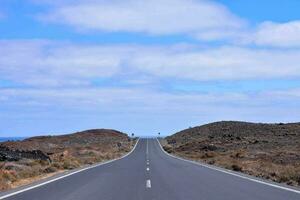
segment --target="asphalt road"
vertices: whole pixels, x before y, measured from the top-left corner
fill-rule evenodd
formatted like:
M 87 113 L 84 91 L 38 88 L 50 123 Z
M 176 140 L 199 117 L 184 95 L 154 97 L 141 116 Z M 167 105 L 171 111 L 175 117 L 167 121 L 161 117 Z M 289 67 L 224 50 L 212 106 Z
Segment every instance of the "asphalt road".
M 8 200 L 116 200 L 120 199 L 125 200 L 226 200 L 300 200 L 300 193 L 291 189 L 287 189 L 253 181 L 248 179 L 233 175 L 178 159 L 172 157 L 163 152 L 156 139 L 140 139 L 134 151 L 127 156 L 119 160 L 86 170 L 35 188 L 4 198 Z

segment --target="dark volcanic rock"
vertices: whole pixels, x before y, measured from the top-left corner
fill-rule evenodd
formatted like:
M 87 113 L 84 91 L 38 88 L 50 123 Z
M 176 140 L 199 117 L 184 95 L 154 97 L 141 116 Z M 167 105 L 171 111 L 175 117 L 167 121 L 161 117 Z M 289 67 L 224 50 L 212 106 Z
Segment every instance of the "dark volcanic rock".
M 42 151 L 38 150 L 28 151 L 16 150 L 12 150 L 4 146 L 0 146 L 0 161 L 17 161 L 25 158 L 28 159 L 51 161 L 50 157 L 44 154 Z

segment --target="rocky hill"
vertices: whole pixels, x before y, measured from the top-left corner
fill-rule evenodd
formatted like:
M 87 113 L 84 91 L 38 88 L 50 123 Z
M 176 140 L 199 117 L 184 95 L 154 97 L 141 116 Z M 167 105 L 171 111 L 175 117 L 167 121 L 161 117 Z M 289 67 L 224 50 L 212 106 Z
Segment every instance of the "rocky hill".
M 279 182 L 284 182 L 291 185 L 300 185 L 300 123 L 278 124 L 273 124 L 253 123 L 230 121 L 222 121 L 186 129 L 166 138 L 164 145 L 165 150 L 169 152 L 186 158 L 200 161 L 234 170 L 269 179 Z
M 22 141 L 6 142 L 0 143 L 0 190 L 7 189 L 31 182 L 42 177 L 59 172 L 76 168 L 82 166 L 100 162 L 122 156 L 124 154 L 130 151 L 135 142 L 125 134 L 118 131 L 105 129 L 93 129 L 72 134 L 56 136 L 43 136 L 28 138 Z

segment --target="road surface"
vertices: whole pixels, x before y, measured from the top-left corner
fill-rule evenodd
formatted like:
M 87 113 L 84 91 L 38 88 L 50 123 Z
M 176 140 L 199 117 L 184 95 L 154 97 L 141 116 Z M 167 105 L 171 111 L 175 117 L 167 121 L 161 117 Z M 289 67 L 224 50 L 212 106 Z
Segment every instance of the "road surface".
M 220 200 L 300 200 L 300 194 L 297 190 L 281 188 L 281 186 L 275 187 L 271 185 L 258 182 L 205 167 L 171 157 L 164 152 L 156 139 L 140 139 L 133 152 L 127 156 L 119 160 L 92 168 L 32 189 L 10 196 L 4 199 L 11 200 Z

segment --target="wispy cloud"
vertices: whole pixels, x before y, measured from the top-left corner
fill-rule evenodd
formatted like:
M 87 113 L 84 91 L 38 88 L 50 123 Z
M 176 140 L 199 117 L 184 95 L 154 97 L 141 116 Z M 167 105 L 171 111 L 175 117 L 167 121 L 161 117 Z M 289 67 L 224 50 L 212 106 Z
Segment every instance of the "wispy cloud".
M 182 115 L 187 116 L 191 119 L 195 116 L 202 117 L 197 120 L 214 120 L 227 119 L 250 120 L 258 121 L 287 120 L 295 119 L 300 116 L 298 110 L 300 99 L 299 90 L 281 91 L 265 91 L 254 94 L 250 94 L 241 92 L 212 93 L 173 93 L 151 90 L 143 88 L 73 88 L 69 89 L 0 89 L 1 96 L 0 100 L 1 106 L 17 108 L 26 106 L 33 114 L 36 109 L 51 110 L 51 108 L 68 110 L 72 113 L 98 113 L 116 115 L 127 113 L 126 116 L 130 113 L 142 117 L 146 115 L 152 116 L 156 114 L 159 119 L 163 116 L 170 119 L 175 115 L 178 120 L 183 118 L 177 113 L 182 113 Z M 289 105 L 287 106 L 277 106 L 279 105 Z M 65 115 L 65 113 L 60 113 L 60 115 Z
M 202 0 L 162 0 L 139 1 L 127 0 L 123 1 L 117 0 L 111 1 L 95 0 L 81 1 L 83 0 L 71 1 L 66 0 L 58 2 L 52 2 L 45 0 L 38 3 L 49 3 L 52 7 L 48 13 L 41 13 L 39 18 L 46 22 L 59 23 L 65 24 L 75 28 L 79 31 L 86 32 L 93 31 L 116 32 L 143 33 L 150 35 L 186 35 L 204 41 L 213 41 L 217 40 L 237 44 L 254 44 L 258 46 L 285 47 L 300 47 L 300 21 L 292 21 L 284 23 L 278 23 L 270 21 L 262 22 L 257 25 L 251 26 L 246 19 L 237 16 L 231 12 L 224 6 L 214 1 Z
M 111 32 L 133 32 L 144 33 L 154 35 L 179 34 L 186 34 L 200 38 L 208 32 L 230 32 L 233 30 L 238 30 L 244 26 L 244 21 L 233 14 L 220 4 L 210 1 L 180 0 L 160 0 L 140 1 L 128 0 L 122 1 L 118 0 L 114 1 L 92 0 L 94 1 L 76 1 L 71 4 L 56 4 L 53 9 L 47 14 L 42 14 L 40 18 L 47 22 L 63 23 L 75 27 L 79 30 L 95 30 Z M 223 38 L 232 35 L 228 34 L 217 37 Z
M 1 41 L 0 58 L 0 67 L 1 77 L 15 81 L 31 85 L 59 86 L 66 85 L 75 85 L 88 84 L 88 80 L 94 78 L 109 77 L 118 72 L 122 64 L 122 57 L 124 49 L 102 46 L 104 47 L 92 46 L 76 45 L 61 43 L 46 41 L 40 41 L 28 40 L 26 41 Z
M 260 25 L 259 26 L 257 30 L 252 39 L 255 44 L 260 45 L 270 46 L 277 47 L 300 47 L 300 21 L 289 21 L 291 22 L 283 23 L 265 22 Z
M 300 55 L 300 51 L 296 50 L 292 50 L 256 49 L 228 46 L 223 47 L 213 48 L 198 50 L 171 51 L 169 47 L 160 51 L 145 52 L 141 52 L 142 55 L 136 56 L 133 60 L 133 65 L 141 70 L 160 76 L 183 78 L 197 80 L 234 80 L 257 79 L 288 78 L 299 77 L 300 66 L 297 61 Z
M 2 103 L 17 105 L 31 104 L 34 102 L 41 105 L 58 105 L 77 108 L 79 106 L 85 109 L 98 109 L 100 108 L 106 110 L 108 109 L 113 110 L 131 110 L 135 107 L 135 111 L 150 111 L 154 109 L 158 111 L 161 109 L 167 109 L 168 106 L 180 109 L 183 107 L 189 107 L 189 105 L 195 105 L 196 102 L 202 104 L 212 104 L 229 102 L 233 102 L 242 104 L 244 100 L 248 100 L 246 94 L 232 93 L 217 94 L 193 93 L 177 93 L 161 92 L 144 88 L 123 88 L 109 87 L 103 88 L 83 87 L 79 88 L 52 89 L 29 88 L 27 89 L 21 88 L 0 89 L 3 98 Z M 190 102 L 186 104 L 181 104 L 184 102 Z
M 145 76 L 146 77 L 152 76 L 162 79 L 171 78 L 203 81 L 236 80 L 242 80 L 300 78 L 300 65 L 298 61 L 300 56 L 300 51 L 296 49 L 285 50 L 263 49 L 255 49 L 243 47 L 228 46 L 220 47 L 197 48 L 193 46 L 161 45 L 156 46 L 132 45 L 82 45 L 78 44 L 53 41 L 37 41 L 33 40 L 21 41 L 12 41 L 0 41 L 1 46 L 0 53 L 0 69 L 1 77 L 9 80 L 28 85 L 57 87 L 62 86 L 91 85 L 94 79 L 100 78 L 109 79 L 115 77 L 122 79 L 128 79 L 134 83 L 138 84 L 137 77 Z

